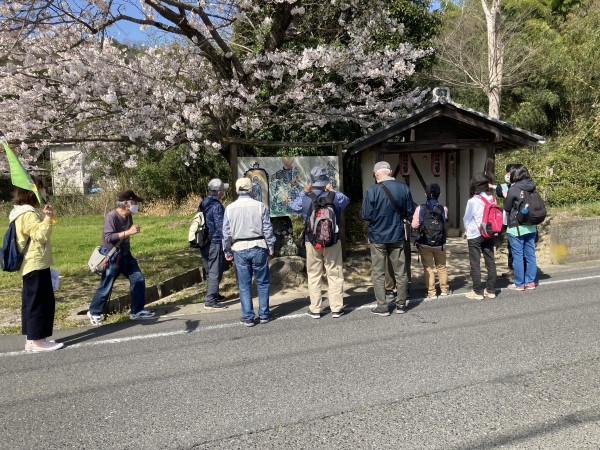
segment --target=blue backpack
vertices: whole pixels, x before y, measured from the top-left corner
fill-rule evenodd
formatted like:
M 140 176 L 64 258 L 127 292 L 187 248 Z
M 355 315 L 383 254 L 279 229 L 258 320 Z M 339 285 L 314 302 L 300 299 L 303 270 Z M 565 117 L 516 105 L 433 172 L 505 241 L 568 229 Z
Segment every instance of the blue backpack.
M 24 255 L 28 248 L 31 240 L 31 238 L 28 239 L 23 251 L 19 254 L 17 242 L 17 236 L 15 222 L 11 221 L 4 237 L 2 250 L 2 270 L 8 272 L 13 272 L 18 271 L 22 264 Z

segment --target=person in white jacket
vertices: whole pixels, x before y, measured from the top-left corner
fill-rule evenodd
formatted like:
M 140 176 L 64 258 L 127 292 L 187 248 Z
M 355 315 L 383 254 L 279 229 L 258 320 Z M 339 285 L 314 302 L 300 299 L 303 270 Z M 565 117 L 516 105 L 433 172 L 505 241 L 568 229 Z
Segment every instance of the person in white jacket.
M 495 298 L 496 284 L 496 269 L 494 251 L 494 239 L 481 237 L 480 226 L 482 222 L 485 204 L 482 197 L 491 202 L 495 201 L 489 186 L 490 182 L 487 176 L 482 172 L 474 174 L 470 182 L 470 186 L 473 196 L 468 200 L 463 218 L 463 223 L 466 230 L 470 267 L 470 273 L 473 284 L 473 290 L 466 295 L 467 298 L 475 300 L 482 300 L 486 297 L 491 298 Z M 483 253 L 487 274 L 487 279 L 485 285 L 481 281 L 480 261 L 482 252 Z

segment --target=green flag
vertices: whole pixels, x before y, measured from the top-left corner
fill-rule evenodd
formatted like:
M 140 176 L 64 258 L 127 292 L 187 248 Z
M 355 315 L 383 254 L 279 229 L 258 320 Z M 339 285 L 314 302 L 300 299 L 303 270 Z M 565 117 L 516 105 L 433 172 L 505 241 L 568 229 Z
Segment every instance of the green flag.
M 33 191 L 35 194 L 40 204 L 42 204 L 42 200 L 38 191 L 37 187 L 30 176 L 14 153 L 10 148 L 6 142 L 2 142 L 3 146 L 5 150 L 9 164 L 12 184 L 23 189 Z

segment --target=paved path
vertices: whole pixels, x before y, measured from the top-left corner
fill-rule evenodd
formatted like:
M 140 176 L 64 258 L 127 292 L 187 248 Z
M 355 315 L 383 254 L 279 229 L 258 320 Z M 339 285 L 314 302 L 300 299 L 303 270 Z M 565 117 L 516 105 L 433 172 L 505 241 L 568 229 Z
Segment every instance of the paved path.
M 302 314 L 306 305 L 291 301 L 274 306 L 278 318 L 270 324 L 247 328 L 239 324 L 239 311 L 162 316 L 156 320 L 63 331 L 55 336 L 68 347 L 52 354 L 23 354 L 21 336 L 0 336 L 0 422 L 2 426 L 1 449 L 62 448 L 110 449 L 114 448 L 265 449 L 296 448 L 336 449 L 341 448 L 471 449 L 475 448 L 554 449 L 600 449 L 600 347 L 598 267 L 544 272 L 538 290 L 521 293 L 503 290 L 496 300 L 469 301 L 461 293 L 426 303 L 415 298 L 409 313 L 382 318 L 368 313 L 371 293 L 353 292 L 349 300 L 354 309 L 346 317 L 315 320 Z

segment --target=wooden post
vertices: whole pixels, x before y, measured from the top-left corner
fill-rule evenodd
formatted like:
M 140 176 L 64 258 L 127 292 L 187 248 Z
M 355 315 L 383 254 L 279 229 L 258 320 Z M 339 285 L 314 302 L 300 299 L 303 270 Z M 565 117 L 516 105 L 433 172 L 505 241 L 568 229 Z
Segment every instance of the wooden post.
M 448 209 L 448 211 L 450 211 L 449 198 L 449 180 L 450 172 L 449 165 L 450 155 L 449 151 L 444 153 L 445 157 L 445 185 L 444 189 L 445 201 L 446 206 Z M 451 221 L 448 225 L 452 225 Z
M 469 149 L 469 180 L 472 179 L 472 178 L 474 174 L 474 153 L 475 155 L 474 149 Z
M 484 170 L 486 175 L 490 179 L 493 184 L 495 180 L 495 149 L 489 145 L 486 150 L 486 159 L 485 166 Z
M 461 175 L 461 165 L 460 150 L 455 151 L 455 160 L 456 182 L 456 210 L 455 210 L 457 221 L 457 226 L 460 230 L 462 229 L 461 222 L 461 190 L 460 185 Z
M 339 192 L 343 192 L 344 186 L 343 182 L 344 176 L 343 163 L 344 165 L 343 148 L 341 144 L 337 144 L 336 148 L 338 159 L 339 184 L 338 189 Z M 345 215 L 342 210 L 340 217 L 339 231 L 342 249 L 342 257 L 343 261 L 347 261 L 346 252 L 346 244 L 345 221 Z
M 411 265 L 412 254 L 411 253 L 411 224 L 406 221 L 404 222 L 405 234 L 404 248 L 405 260 L 405 264 L 407 275 L 408 282 L 410 283 L 412 278 Z
M 237 180 L 238 157 L 237 147 L 237 143 L 230 143 L 230 155 L 231 177 L 231 182 L 230 186 L 234 188 L 233 192 L 235 192 L 235 183 Z M 235 199 L 235 195 L 231 198 Z

